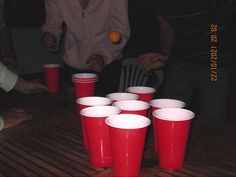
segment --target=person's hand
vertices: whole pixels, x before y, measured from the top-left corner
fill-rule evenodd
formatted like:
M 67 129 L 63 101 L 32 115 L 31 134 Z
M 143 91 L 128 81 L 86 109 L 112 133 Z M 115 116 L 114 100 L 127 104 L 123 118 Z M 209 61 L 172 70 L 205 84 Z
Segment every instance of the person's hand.
M 15 85 L 14 89 L 22 93 L 26 94 L 35 93 L 39 92 L 48 91 L 48 88 L 45 86 L 37 82 L 29 81 L 27 81 L 18 77 L 18 79 Z
M 23 67 L 21 66 L 20 65 L 13 57 L 9 56 L 4 56 L 2 59 L 3 63 L 11 70 L 13 70 L 13 72 L 17 73 L 15 74 L 21 75 L 25 74 Z
M 148 54 L 144 54 L 139 57 L 139 62 L 140 66 L 144 73 L 148 74 L 152 71 L 155 70 L 160 69 L 165 66 L 168 60 L 168 56 L 167 55 L 163 55 L 159 53 L 146 53 Z
M 6 129 L 12 127 L 13 127 L 23 122 L 28 120 L 32 120 L 32 115 L 26 112 L 24 109 L 20 108 L 13 108 L 9 110 L 1 113 L 2 118 L 3 116 L 4 122 L 4 128 L 2 129 Z
M 44 47 L 47 48 L 55 48 L 57 44 L 56 37 L 52 34 L 48 32 L 44 32 L 46 33 L 43 33 L 42 38 L 42 42 Z
M 96 71 L 97 72 L 101 72 L 103 69 L 105 65 L 105 61 L 103 56 L 99 54 L 94 54 L 92 55 L 87 59 L 86 64 L 88 64 L 90 68 Z

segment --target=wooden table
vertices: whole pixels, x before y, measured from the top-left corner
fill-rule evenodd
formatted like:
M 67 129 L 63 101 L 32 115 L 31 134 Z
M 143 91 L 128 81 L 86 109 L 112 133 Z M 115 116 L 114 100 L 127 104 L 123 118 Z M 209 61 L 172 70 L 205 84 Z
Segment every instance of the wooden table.
M 81 131 L 81 127 L 77 117 L 74 101 L 72 97 L 68 97 L 63 93 L 56 95 L 52 95 L 44 93 L 28 95 L 22 95 L 15 93 L 9 94 L 1 94 L 0 106 L 1 110 L 14 106 L 19 106 L 24 108 L 33 114 L 33 120 L 24 123 L 16 127 L 11 128 L 0 133 L 0 177 L 9 176 L 9 177 L 22 176 L 28 176 L 32 177 L 37 176 L 50 177 L 48 176 L 73 177 L 91 176 L 98 177 L 112 176 L 112 168 L 94 168 L 91 164 L 88 152 L 83 148 Z M 236 124 L 225 122 L 220 123 L 201 120 L 196 119 L 192 124 L 189 144 L 186 156 L 186 162 L 184 168 L 176 171 L 167 171 L 163 170 L 157 165 L 150 168 L 142 168 L 141 173 L 141 177 L 176 176 L 236 176 Z

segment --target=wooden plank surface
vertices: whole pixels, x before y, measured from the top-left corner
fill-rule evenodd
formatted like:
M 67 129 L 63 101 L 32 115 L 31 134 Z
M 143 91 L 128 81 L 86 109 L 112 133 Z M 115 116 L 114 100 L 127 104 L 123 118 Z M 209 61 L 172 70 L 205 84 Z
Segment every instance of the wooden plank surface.
M 49 128 L 41 133 L 28 136 L 23 136 L 19 139 L 14 138 L 9 140 L 3 140 L 0 146 L 0 153 L 6 157 L 0 159 L 0 165 L 2 162 L 9 164 L 14 167 L 17 172 L 26 176 L 35 176 L 39 175 L 46 176 L 91 176 L 96 174 L 104 170 L 103 168 L 95 168 L 91 166 L 89 155 L 87 151 L 83 147 L 81 133 L 79 133 L 81 130 L 79 123 L 78 124 L 77 132 L 75 135 L 75 131 L 71 131 L 71 125 L 67 126 L 67 124 L 61 125 L 62 128 L 58 127 Z M 0 171 L 4 174 L 5 173 L 5 169 L 1 167 Z
M 0 176 L 18 177 L 27 176 L 31 177 L 38 176 L 59 176 L 78 177 L 89 176 L 100 177 L 112 177 L 112 167 L 102 168 L 96 168 L 91 165 L 90 157 L 88 151 L 84 149 L 82 139 L 80 120 L 78 119 L 73 98 L 67 96 L 63 94 L 54 95 L 44 94 L 35 94 L 27 96 L 16 94 L 10 94 L 0 98 L 1 102 L 5 101 L 1 108 L 3 110 L 15 105 L 25 108 L 33 114 L 33 120 L 22 124 L 16 127 L 4 131 L 0 133 Z M 186 159 L 184 168 L 174 171 L 169 171 L 161 169 L 158 164 L 153 167 L 141 169 L 141 177 L 199 176 L 205 177 L 208 176 L 236 176 L 236 125 L 233 123 L 223 122 L 220 123 L 202 120 L 195 120 L 192 125 L 190 137 L 186 155 Z M 150 142 L 153 143 L 152 139 Z

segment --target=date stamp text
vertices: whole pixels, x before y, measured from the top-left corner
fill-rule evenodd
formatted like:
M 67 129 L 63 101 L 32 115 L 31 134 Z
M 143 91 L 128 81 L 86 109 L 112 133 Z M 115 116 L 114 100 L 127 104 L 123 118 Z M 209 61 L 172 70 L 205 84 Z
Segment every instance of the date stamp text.
M 217 32 L 218 28 L 217 30 L 217 24 L 211 24 L 210 29 L 210 77 L 211 81 L 217 81 L 217 62 L 218 56 L 217 43 L 218 39 Z

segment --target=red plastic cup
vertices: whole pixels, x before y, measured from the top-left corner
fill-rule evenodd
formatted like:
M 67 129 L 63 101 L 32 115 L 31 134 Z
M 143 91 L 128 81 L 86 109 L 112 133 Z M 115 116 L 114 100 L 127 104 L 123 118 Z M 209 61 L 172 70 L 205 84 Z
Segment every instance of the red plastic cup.
M 111 104 L 113 102 L 108 98 L 95 96 L 91 96 L 89 97 L 83 97 L 76 100 L 77 106 L 77 111 L 78 117 L 80 117 L 82 129 L 83 141 L 84 147 L 85 149 L 89 149 L 89 145 L 87 135 L 86 126 L 85 128 L 85 123 L 84 119 L 82 115 L 80 115 L 80 111 L 85 108 L 87 107 L 96 106 L 106 106 Z
M 89 73 L 80 73 L 72 75 L 72 80 L 74 84 L 76 99 L 89 96 L 94 96 L 95 88 L 95 84 L 97 80 L 97 74 Z
M 131 93 L 136 94 L 138 95 L 140 100 L 143 101 L 148 102 L 152 100 L 156 91 L 156 89 L 151 87 L 141 86 L 131 86 L 133 87 L 128 87 L 127 90 L 127 92 Z
M 110 142 L 109 127 L 106 125 L 105 120 L 107 117 L 112 115 L 119 114 L 120 110 L 119 108 L 112 106 L 93 106 L 95 107 L 90 107 L 82 109 L 80 113 L 84 116 L 85 124 L 87 132 L 89 145 L 89 150 L 91 158 L 92 164 L 95 167 L 105 167 L 112 166 L 112 158 L 111 147 Z
M 142 158 L 147 127 L 150 123 L 149 119 L 143 116 L 132 114 L 120 114 L 118 115 L 109 116 L 106 120 L 106 124 L 109 125 L 112 152 L 113 170 L 113 175 L 118 177 L 129 176 L 139 176 L 140 172 L 141 162 Z
M 158 109 L 153 112 L 154 119 L 157 119 L 157 135 L 159 156 L 160 166 L 161 168 L 169 170 L 174 170 L 182 168 L 184 164 L 185 154 L 189 132 L 191 120 L 195 116 L 193 112 L 190 111 L 185 109 L 175 108 L 164 108 L 162 109 Z
M 120 110 L 121 108 L 121 114 L 135 114 L 143 116 L 146 116 L 147 114 L 147 110 L 149 109 L 150 105 L 146 102 L 138 100 L 125 100 L 123 101 L 118 101 L 113 103 L 112 105 L 118 107 Z
M 44 78 L 47 88 L 48 86 L 49 92 L 50 93 L 57 93 L 59 90 L 60 75 L 59 71 L 60 73 L 60 65 L 58 64 L 45 64 L 47 65 L 43 65 L 43 68 Z
M 89 96 L 93 96 L 95 93 L 95 82 L 82 83 L 78 82 L 74 82 L 75 91 L 76 97 L 76 99 Z
M 77 106 L 77 111 L 79 115 L 80 113 L 80 111 L 84 108 L 94 106 L 106 106 L 111 104 L 112 102 L 112 100 L 108 98 L 104 97 L 96 96 L 89 96 L 87 97 L 83 97 L 76 100 Z
M 150 106 L 154 109 L 167 108 L 182 108 L 186 106 L 186 105 L 187 104 L 182 101 L 174 99 L 165 99 L 161 98 L 163 99 L 156 99 L 152 100 L 149 102 Z
M 157 141 L 158 143 L 157 136 L 157 120 L 152 118 L 152 112 L 156 110 L 156 109 L 165 108 L 183 108 L 187 105 L 183 102 L 178 100 L 172 99 L 154 99 L 155 100 L 151 100 L 149 103 L 151 107 L 151 111 L 150 118 L 152 120 L 154 136 L 154 147 L 157 153 L 158 152 L 158 148 Z
M 107 98 L 109 98 L 114 102 L 118 101 L 131 100 L 138 100 L 139 98 L 140 97 L 136 94 L 128 93 L 121 92 L 117 92 L 115 93 L 111 93 L 106 95 Z

